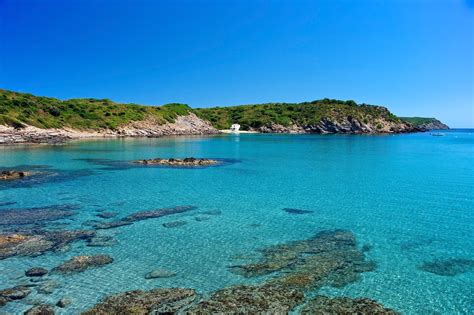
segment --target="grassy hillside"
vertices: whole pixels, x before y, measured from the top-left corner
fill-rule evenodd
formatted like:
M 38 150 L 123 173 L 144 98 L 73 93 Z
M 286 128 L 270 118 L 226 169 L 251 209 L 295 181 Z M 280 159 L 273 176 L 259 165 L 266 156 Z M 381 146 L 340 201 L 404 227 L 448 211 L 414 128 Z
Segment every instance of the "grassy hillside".
M 438 120 L 434 118 L 415 117 L 402 117 L 400 118 L 410 123 L 415 126 L 418 126 L 430 123 Z
M 95 130 L 108 128 L 113 129 L 130 122 L 143 120 L 148 117 L 153 117 L 161 124 L 173 121 L 179 115 L 185 115 L 192 110 L 187 105 L 181 104 L 170 104 L 158 107 L 135 105 L 137 104 L 122 104 L 113 102 L 107 99 L 72 99 L 63 101 L 53 98 L 34 96 L 30 94 L 20 93 L 0 89 L 0 125 L 8 125 L 16 127 L 20 127 L 25 124 L 35 126 L 41 128 L 52 128 L 71 127 L 77 129 L 91 129 Z
M 239 123 L 242 129 L 257 128 L 273 123 L 279 124 L 283 126 L 288 126 L 294 124 L 302 126 L 309 125 L 315 125 L 324 118 L 338 121 L 348 117 L 356 118 L 365 123 L 378 119 L 384 118 L 384 120 L 398 122 L 400 119 L 382 107 L 363 104 L 359 105 L 353 101 L 343 101 L 331 99 L 324 99 L 311 102 L 297 103 L 274 103 L 254 105 L 247 105 L 227 107 L 220 107 L 197 109 L 195 110 L 198 116 L 211 122 L 213 126 L 219 129 L 224 129 L 229 128 L 232 123 Z

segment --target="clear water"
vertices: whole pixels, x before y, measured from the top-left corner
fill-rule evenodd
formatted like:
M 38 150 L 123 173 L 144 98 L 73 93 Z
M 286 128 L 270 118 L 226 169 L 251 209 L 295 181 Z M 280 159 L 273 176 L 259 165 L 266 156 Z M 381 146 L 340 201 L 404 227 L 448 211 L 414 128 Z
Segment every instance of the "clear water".
M 63 296 L 71 297 L 74 303 L 62 312 L 74 314 L 88 308 L 106 295 L 127 290 L 160 287 L 192 287 L 205 294 L 232 284 L 254 282 L 230 272 L 227 266 L 242 262 L 237 256 L 251 254 L 260 248 L 279 243 L 311 237 L 317 231 L 336 228 L 349 229 L 355 234 L 360 244 L 370 244 L 372 248 L 367 255 L 377 263 L 377 270 L 362 274 L 361 280 L 340 289 L 325 287 L 318 291 L 323 294 L 371 298 L 405 314 L 471 314 L 474 310 L 474 275 L 472 271 L 453 276 L 442 276 L 422 271 L 418 267 L 421 263 L 435 259 L 474 258 L 474 134 L 472 130 L 452 130 L 443 137 L 434 137 L 427 133 L 383 136 L 253 135 L 227 135 L 211 137 L 181 137 L 154 139 L 120 139 L 80 141 L 58 146 L 22 146 L 0 147 L 0 166 L 47 165 L 62 173 L 57 179 L 27 186 L 0 186 L 0 202 L 15 201 L 15 208 L 64 204 L 81 205 L 80 213 L 66 221 L 68 229 L 83 228 L 83 221 L 96 219 L 98 208 L 121 212 L 119 216 L 139 211 L 178 205 L 194 205 L 199 208 L 192 212 L 138 222 L 130 226 L 98 231 L 103 235 L 113 235 L 119 243 L 111 247 L 88 247 L 80 242 L 74 244 L 69 251 L 50 253 L 37 257 L 15 257 L 0 261 L 0 288 L 7 288 L 24 281 L 24 270 L 38 266 L 51 268 L 78 254 L 103 253 L 111 255 L 115 261 L 107 266 L 68 276 L 51 275 L 61 286 L 51 295 L 32 294 L 22 301 L 9 303 L 0 312 L 18 313 L 30 307 L 28 303 L 39 301 L 54 303 Z M 235 161 L 224 166 L 201 169 L 141 168 L 106 167 L 85 159 L 108 159 L 118 161 L 158 157 L 183 157 L 187 156 L 225 158 Z M 165 268 L 178 272 L 174 278 L 144 280 L 145 273 L 158 268 Z M 220 210 L 222 215 L 206 215 L 211 219 L 197 222 L 194 217 L 202 211 Z M 312 214 L 292 215 L 281 210 L 285 207 L 312 210 Z M 188 224 L 178 228 L 164 228 L 162 223 L 184 219 Z

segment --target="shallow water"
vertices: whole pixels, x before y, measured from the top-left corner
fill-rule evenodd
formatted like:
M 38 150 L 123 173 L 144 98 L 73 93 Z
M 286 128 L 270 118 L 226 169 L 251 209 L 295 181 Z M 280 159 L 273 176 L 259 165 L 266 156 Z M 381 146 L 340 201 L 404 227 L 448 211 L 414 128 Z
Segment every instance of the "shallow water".
M 443 137 L 434 137 L 427 133 L 383 136 L 317 135 L 226 135 L 210 137 L 180 137 L 153 139 L 124 139 L 80 141 L 58 146 L 45 145 L 0 147 L 0 167 L 37 166 L 53 175 L 44 178 L 0 185 L 0 209 L 36 207 L 67 204 L 80 206 L 76 215 L 45 224 L 50 227 L 73 229 L 91 229 L 83 223 L 89 220 L 110 221 L 96 217 L 99 210 L 118 212 L 117 218 L 139 211 L 182 205 L 195 205 L 197 210 L 164 217 L 136 222 L 132 225 L 97 231 L 101 235 L 112 235 L 118 244 L 108 247 L 88 247 L 82 242 L 74 243 L 69 250 L 48 253 L 37 257 L 14 257 L 0 260 L 0 290 L 25 282 L 24 271 L 32 267 L 42 266 L 49 269 L 76 255 L 96 253 L 108 254 L 114 258 L 113 264 L 72 275 L 50 275 L 61 286 L 50 295 L 33 293 L 23 300 L 8 303 L 0 312 L 18 313 L 28 309 L 35 300 L 55 304 L 60 297 L 69 296 L 74 304 L 58 312 L 74 314 L 91 306 L 104 296 L 128 290 L 161 287 L 191 287 L 204 294 L 232 284 L 259 282 L 258 278 L 245 278 L 229 271 L 229 266 L 251 261 L 259 249 L 276 244 L 310 237 L 320 230 L 347 229 L 354 233 L 361 247 L 366 244 L 372 247 L 366 255 L 378 265 L 375 271 L 363 273 L 361 280 L 341 288 L 323 287 L 317 293 L 337 296 L 368 297 L 405 314 L 433 313 L 452 314 L 471 314 L 474 310 L 474 274 L 473 270 L 446 277 L 419 269 L 424 262 L 459 258 L 474 260 L 474 130 L 452 130 Z M 130 167 L 125 161 L 158 157 L 181 157 L 226 158 L 224 166 L 195 169 Z M 174 278 L 144 279 L 145 274 L 160 267 L 178 273 Z M 188 224 L 167 229 L 162 223 L 185 220 Z M 284 212 L 284 208 L 304 210 Z

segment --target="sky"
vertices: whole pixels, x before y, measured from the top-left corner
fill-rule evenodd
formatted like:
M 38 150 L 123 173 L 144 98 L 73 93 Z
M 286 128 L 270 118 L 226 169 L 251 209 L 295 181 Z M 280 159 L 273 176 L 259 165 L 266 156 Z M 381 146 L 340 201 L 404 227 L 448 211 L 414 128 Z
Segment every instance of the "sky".
M 195 107 L 221 106 L 270 102 L 300 102 L 326 98 L 333 98 L 386 106 L 398 116 L 421 116 L 438 118 L 452 127 L 474 127 L 474 0 L 331 0 L 315 1 L 179 0 L 160 1 L 144 0 L 0 0 L 0 88 L 63 99 L 89 97 L 151 105 L 179 102 Z

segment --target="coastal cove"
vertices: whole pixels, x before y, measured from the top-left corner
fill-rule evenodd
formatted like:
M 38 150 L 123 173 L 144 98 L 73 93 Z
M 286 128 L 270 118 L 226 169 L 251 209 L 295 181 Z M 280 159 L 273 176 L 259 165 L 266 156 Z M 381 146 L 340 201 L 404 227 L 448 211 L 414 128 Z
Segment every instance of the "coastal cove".
M 113 301 L 104 298 L 133 290 L 152 290 L 160 288 L 184 288 L 180 291 L 156 291 L 157 296 L 175 296 L 192 312 L 224 307 L 224 299 L 251 293 L 284 302 L 295 312 L 310 313 L 322 305 L 359 303 L 371 308 L 382 307 L 404 314 L 433 313 L 471 314 L 473 302 L 471 290 L 474 285 L 474 246 L 470 239 L 474 222 L 474 130 L 439 131 L 444 136 L 434 137 L 429 133 L 377 134 L 232 134 L 71 140 L 60 145 L 18 145 L 0 146 L 0 170 L 12 169 L 39 174 L 12 181 L 0 181 L 0 235 L 17 235 L 0 244 L 0 290 L 24 286 L 15 296 L 27 295 L 6 301 L 0 312 L 21 313 L 38 304 L 48 304 L 58 314 L 77 314 L 94 308 L 113 310 Z M 222 163 L 208 167 L 175 167 L 143 165 L 143 161 L 163 162 L 158 159 L 194 157 Z M 42 247 L 5 251 L 5 242 L 23 242 L 24 237 L 42 241 Z M 144 299 L 148 295 L 135 293 Z

